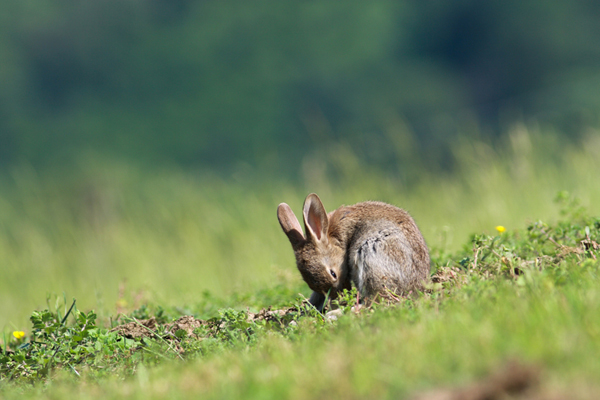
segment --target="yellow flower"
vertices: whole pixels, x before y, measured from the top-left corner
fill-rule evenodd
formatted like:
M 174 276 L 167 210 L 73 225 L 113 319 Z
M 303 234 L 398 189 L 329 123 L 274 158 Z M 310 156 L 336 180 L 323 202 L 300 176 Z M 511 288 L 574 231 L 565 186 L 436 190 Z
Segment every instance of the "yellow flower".
M 21 339 L 25 336 L 25 332 L 21 331 L 13 331 L 13 335 L 15 338 L 20 340 Z
M 507 229 L 503 226 L 499 225 L 500 226 L 496 226 L 495 228 L 500 234 L 504 232 Z

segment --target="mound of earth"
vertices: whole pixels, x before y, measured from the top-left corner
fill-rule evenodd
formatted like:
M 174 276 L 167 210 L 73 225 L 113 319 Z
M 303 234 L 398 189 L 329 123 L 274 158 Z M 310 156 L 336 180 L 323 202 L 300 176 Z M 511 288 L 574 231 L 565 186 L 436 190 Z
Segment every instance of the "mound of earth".
M 481 380 L 459 388 L 444 388 L 422 393 L 414 397 L 413 400 L 490 400 L 517 399 L 540 400 L 563 400 L 569 398 L 557 393 L 546 393 L 541 390 L 539 386 L 541 373 L 540 368 L 536 366 L 523 364 L 516 361 L 511 361 L 501 368 L 491 373 L 486 377 Z
M 137 320 L 123 324 L 111 329 L 111 332 L 115 332 L 124 337 L 131 339 L 135 339 L 147 337 L 159 336 L 157 331 L 160 326 L 157 322 L 155 317 L 150 318 L 151 319 Z M 184 316 L 171 323 L 163 325 L 160 336 L 164 338 L 175 337 L 175 333 L 180 330 L 186 331 L 187 336 L 194 337 L 193 331 L 201 326 L 206 324 L 208 322 L 197 319 L 191 316 Z
M 160 337 L 164 339 L 177 339 L 177 331 L 184 331 L 187 337 L 191 337 L 197 339 L 202 339 L 193 332 L 198 328 L 202 326 L 209 328 L 218 328 L 223 326 L 223 323 L 217 320 L 205 320 L 197 319 L 192 316 L 183 316 L 173 322 L 162 325 L 157 322 L 155 317 L 147 319 L 137 320 L 123 324 L 111 329 L 111 332 L 115 332 L 124 337 L 131 339 L 137 339 L 149 337 Z M 278 310 L 272 310 L 269 308 L 263 309 L 256 313 L 252 313 L 248 312 L 248 322 L 265 321 L 283 323 L 284 318 L 288 320 L 299 314 L 299 310 L 294 307 Z

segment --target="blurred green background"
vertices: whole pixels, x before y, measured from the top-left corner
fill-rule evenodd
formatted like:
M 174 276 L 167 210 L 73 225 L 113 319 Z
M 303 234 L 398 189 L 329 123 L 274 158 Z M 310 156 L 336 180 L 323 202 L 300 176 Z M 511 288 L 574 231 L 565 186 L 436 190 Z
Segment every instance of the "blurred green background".
M 108 315 L 148 300 L 173 304 L 192 302 L 205 289 L 215 294 L 248 291 L 280 282 L 301 287 L 291 250 L 275 219 L 276 204 L 287 201 L 297 213 L 307 192 L 319 192 L 327 209 L 367 199 L 385 200 L 406 208 L 415 216 L 433 251 L 452 251 L 467 241 L 469 233 L 493 230 L 494 225 L 519 226 L 538 218 L 557 218 L 559 209 L 552 200 L 562 189 L 575 193 L 592 212 L 599 212 L 600 132 L 600 3 L 591 0 L 473 1 L 234 1 L 186 0 L 84 1 L 4 0 L 0 24 L 0 328 L 22 328 L 31 309 L 44 304 L 47 293 L 77 297 L 82 307 L 96 308 Z

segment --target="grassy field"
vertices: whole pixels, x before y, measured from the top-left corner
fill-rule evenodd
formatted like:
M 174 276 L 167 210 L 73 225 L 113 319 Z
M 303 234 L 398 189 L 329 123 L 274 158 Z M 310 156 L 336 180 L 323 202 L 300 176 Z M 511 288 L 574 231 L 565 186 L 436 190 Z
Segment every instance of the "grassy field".
M 74 397 L 87 398 L 204 396 L 210 398 L 259 397 L 263 398 L 366 397 L 400 397 L 427 389 L 462 384 L 483 377 L 512 358 L 541 367 L 541 391 L 572 394 L 571 398 L 593 398 L 598 389 L 594 384 L 600 372 L 596 362 L 600 332 L 598 266 L 593 253 L 559 253 L 564 248 L 580 248 L 587 226 L 594 241 L 600 240 L 595 218 L 585 218 L 574 199 L 563 192 L 559 203 L 554 201 L 561 190 L 577 196 L 589 215 L 599 215 L 600 136 L 593 131 L 582 144 L 563 143 L 553 134 L 519 127 L 510 132 L 505 142 L 493 145 L 473 139 L 460 141 L 454 150 L 458 165 L 451 174 L 423 173 L 408 187 L 397 178 L 403 171 L 386 171 L 363 164 L 342 144 L 333 145 L 305 161 L 303 182 L 295 184 L 261 178 L 257 172 L 248 171 L 226 178 L 171 169 L 146 171 L 124 164 L 85 160 L 77 171 L 36 171 L 23 165 L 0 177 L 0 328 L 4 331 L 1 347 L 16 346 L 12 331 L 24 331 L 26 341 L 34 332 L 28 319 L 34 309 L 50 308 L 65 315 L 73 297 L 80 311 L 96 310 L 101 334 L 120 313 L 138 318 L 154 315 L 167 319 L 186 314 L 228 322 L 222 333 L 208 332 L 211 340 L 191 341 L 182 349 L 185 362 L 159 339 L 127 356 L 137 344 L 120 341 L 113 360 L 71 369 L 67 362 L 49 372 L 53 379 L 35 378 L 36 385 L 0 381 L 0 396 Z M 295 326 L 272 330 L 268 324 L 244 325 L 244 310 L 257 311 L 263 307 L 301 305 L 297 293 L 309 294 L 294 266 L 292 251 L 275 218 L 276 205 L 285 200 L 297 213 L 307 192 L 319 193 L 327 209 L 368 199 L 378 199 L 401 206 L 413 214 L 431 248 L 436 268 L 455 266 L 457 277 L 441 283 L 426 295 L 356 315 L 349 310 L 333 324 L 313 314 L 298 318 Z M 470 234 L 483 234 L 475 243 L 489 258 L 476 266 Z M 541 218 L 552 225 L 524 229 Z M 497 224 L 508 230 L 495 242 Z M 561 218 L 567 225 L 553 225 Z M 117 340 L 109 334 L 101 340 Z

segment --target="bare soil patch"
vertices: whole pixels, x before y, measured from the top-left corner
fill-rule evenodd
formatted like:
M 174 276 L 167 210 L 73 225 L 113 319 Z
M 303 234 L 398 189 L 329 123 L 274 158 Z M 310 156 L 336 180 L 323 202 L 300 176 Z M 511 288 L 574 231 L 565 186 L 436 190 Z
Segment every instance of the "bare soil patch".
M 478 381 L 459 388 L 446 388 L 438 389 L 418 394 L 411 399 L 416 400 L 496 400 L 511 399 L 546 400 L 565 400 L 570 397 L 557 393 L 549 393 L 541 388 L 540 382 L 541 376 L 541 369 L 537 366 L 524 364 L 516 361 L 510 361 L 506 365 L 491 373 L 486 377 Z
M 137 319 L 133 321 L 119 325 L 112 329 L 111 332 L 115 332 L 124 337 L 131 339 L 149 338 L 158 336 L 164 339 L 177 339 L 183 336 L 177 333 L 184 330 L 186 337 L 190 337 L 196 339 L 203 339 L 195 333 L 195 330 L 203 326 L 210 332 L 223 327 L 225 323 L 216 319 L 206 320 L 197 319 L 192 316 L 183 316 L 173 322 L 160 325 L 154 317 L 147 319 Z M 300 311 L 294 307 L 290 307 L 285 309 L 275 310 L 268 308 L 263 309 L 256 313 L 248 312 L 248 322 L 254 322 L 263 321 L 286 324 L 293 320 L 296 316 L 300 315 Z

